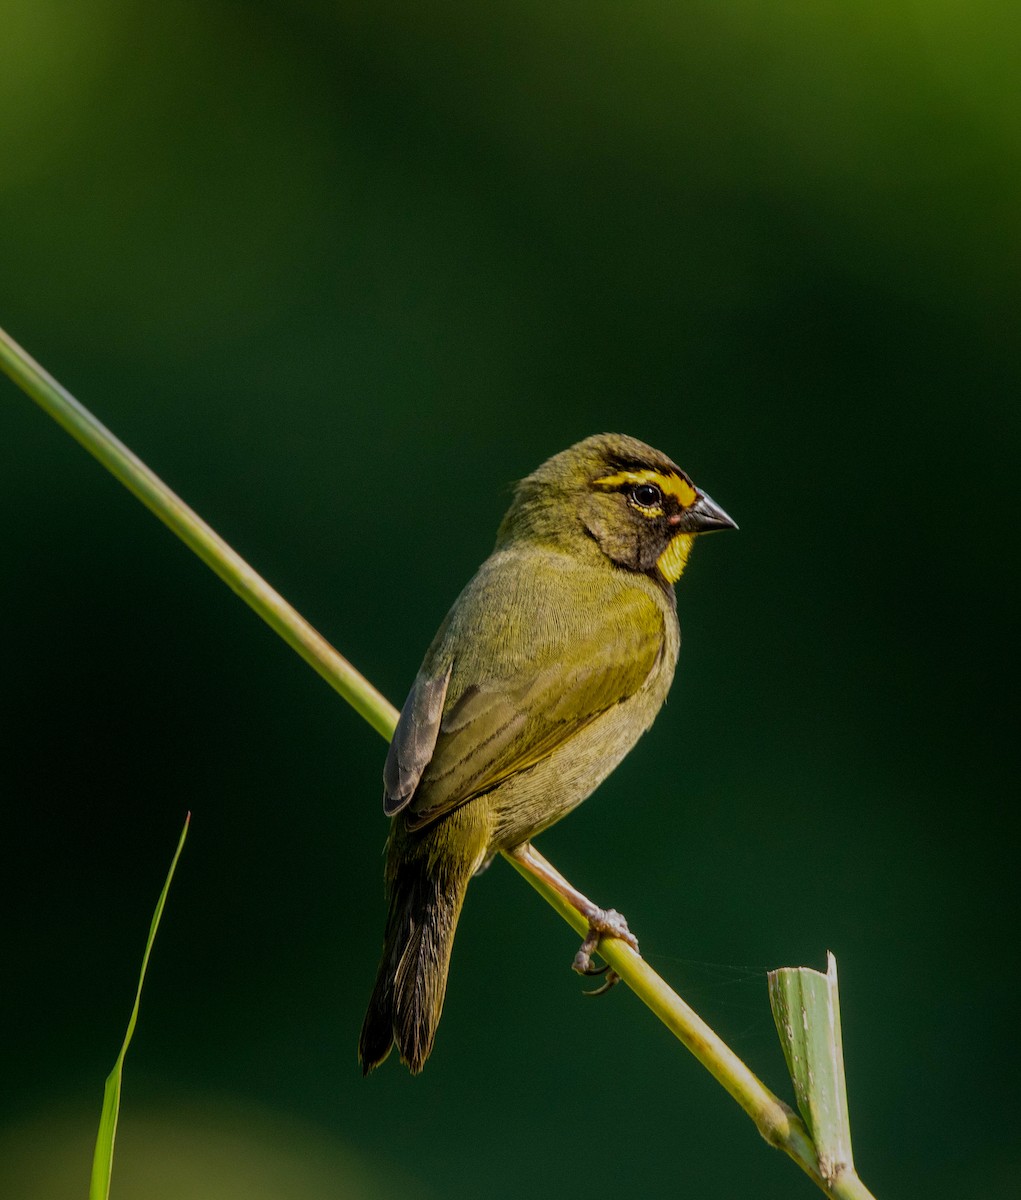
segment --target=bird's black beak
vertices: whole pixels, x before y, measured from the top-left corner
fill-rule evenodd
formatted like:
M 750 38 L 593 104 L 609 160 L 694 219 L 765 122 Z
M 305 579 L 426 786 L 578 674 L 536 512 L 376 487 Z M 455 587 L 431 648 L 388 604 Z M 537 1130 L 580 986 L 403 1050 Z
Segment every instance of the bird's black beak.
M 696 502 L 671 519 L 671 523 L 676 523 L 677 531 L 692 534 L 700 534 L 727 529 L 738 529 L 737 523 L 705 493 L 699 493 Z

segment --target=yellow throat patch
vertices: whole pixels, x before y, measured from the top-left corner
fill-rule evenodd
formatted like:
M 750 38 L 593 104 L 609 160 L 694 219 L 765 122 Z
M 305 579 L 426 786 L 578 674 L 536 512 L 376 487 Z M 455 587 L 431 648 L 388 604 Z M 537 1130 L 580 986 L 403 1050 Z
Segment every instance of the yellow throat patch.
M 694 535 L 681 533 L 675 536 L 657 560 L 657 565 L 662 574 L 671 584 L 676 582 L 684 571 L 694 540 Z

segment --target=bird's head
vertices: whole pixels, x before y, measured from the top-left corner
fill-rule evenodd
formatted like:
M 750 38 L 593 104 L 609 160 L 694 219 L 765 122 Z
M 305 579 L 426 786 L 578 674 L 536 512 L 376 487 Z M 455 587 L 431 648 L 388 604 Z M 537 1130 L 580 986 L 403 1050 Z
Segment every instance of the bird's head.
M 591 556 L 594 547 L 617 566 L 675 583 L 683 571 L 694 539 L 699 534 L 736 527 L 735 522 L 690 480 L 689 476 L 667 456 L 635 438 L 618 434 L 594 435 L 553 456 L 517 485 L 514 500 L 499 529 L 497 549 L 525 540 Z

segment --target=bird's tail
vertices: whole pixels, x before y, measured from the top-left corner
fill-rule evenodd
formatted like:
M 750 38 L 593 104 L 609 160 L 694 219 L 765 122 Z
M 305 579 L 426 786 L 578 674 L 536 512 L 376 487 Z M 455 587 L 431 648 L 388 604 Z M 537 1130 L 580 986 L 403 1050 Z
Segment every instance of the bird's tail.
M 359 1040 L 359 1058 L 365 1075 L 385 1060 L 394 1044 L 413 1075 L 421 1071 L 431 1051 L 442 1010 L 454 936 L 468 883 L 476 864 L 473 856 L 437 854 L 434 843 L 437 830 L 433 829 L 412 843 L 398 831 L 396 821 L 389 848 L 388 879 L 389 903 L 382 958 Z

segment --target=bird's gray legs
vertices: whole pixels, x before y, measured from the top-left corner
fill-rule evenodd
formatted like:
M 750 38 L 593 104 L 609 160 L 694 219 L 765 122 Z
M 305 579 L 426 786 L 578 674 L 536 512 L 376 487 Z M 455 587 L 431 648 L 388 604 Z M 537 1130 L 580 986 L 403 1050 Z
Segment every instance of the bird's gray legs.
M 614 910 L 604 910 L 596 905 L 576 889 L 540 854 L 526 841 L 509 852 L 527 871 L 543 881 L 560 895 L 588 921 L 588 933 L 573 961 L 572 968 L 579 973 L 589 975 L 601 974 L 608 971 L 606 983 L 587 995 L 601 995 L 618 981 L 619 977 L 606 966 L 594 968 L 591 955 L 597 950 L 600 939 L 605 936 L 620 938 L 638 952 L 638 941 L 629 929 L 625 918 Z

